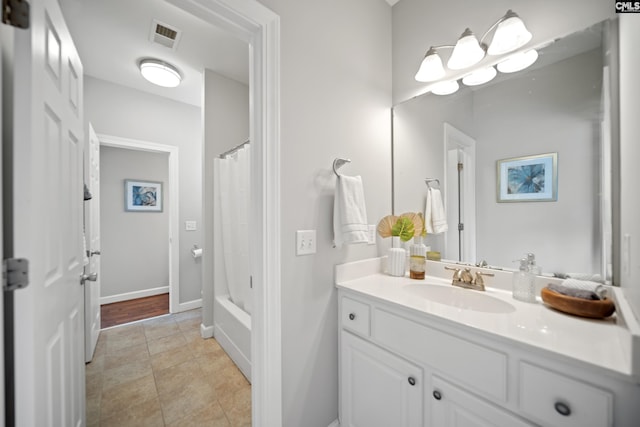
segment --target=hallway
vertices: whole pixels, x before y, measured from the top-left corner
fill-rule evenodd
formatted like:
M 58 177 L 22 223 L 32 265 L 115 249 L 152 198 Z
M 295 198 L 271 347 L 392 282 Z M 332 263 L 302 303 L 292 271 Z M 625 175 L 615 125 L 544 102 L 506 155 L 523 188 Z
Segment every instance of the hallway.
M 242 427 L 251 425 L 251 386 L 245 378 L 214 339 L 202 340 L 199 330 L 201 314 L 199 309 L 103 330 L 99 339 L 93 361 L 86 365 L 87 426 L 235 426 Z

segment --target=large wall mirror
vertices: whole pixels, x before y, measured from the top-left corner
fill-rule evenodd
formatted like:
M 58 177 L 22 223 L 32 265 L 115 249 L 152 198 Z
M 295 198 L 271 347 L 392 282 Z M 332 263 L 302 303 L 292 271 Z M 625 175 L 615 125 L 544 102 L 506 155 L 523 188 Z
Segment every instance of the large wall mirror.
M 475 264 L 483 260 L 494 267 L 516 268 L 514 261 L 530 252 L 534 253 L 544 273 L 575 273 L 600 274 L 610 282 L 612 274 L 612 146 L 618 138 L 611 112 L 617 85 L 616 48 L 617 23 L 612 19 L 538 47 L 539 57 L 533 65 L 520 72 L 500 74 L 488 84 L 472 87 L 463 86 L 456 94 L 441 96 L 428 93 L 393 106 L 393 194 L 394 212 L 424 211 L 427 191 L 426 178 L 441 190 L 447 216 L 448 232 L 427 236 L 427 244 L 435 251 L 440 251 L 443 259 Z M 547 164 L 546 189 L 557 183 L 557 194 L 542 201 L 525 197 L 514 200 L 500 196 L 500 174 L 499 165 L 523 165 L 532 156 L 552 154 L 557 157 L 557 170 L 549 171 L 551 163 Z

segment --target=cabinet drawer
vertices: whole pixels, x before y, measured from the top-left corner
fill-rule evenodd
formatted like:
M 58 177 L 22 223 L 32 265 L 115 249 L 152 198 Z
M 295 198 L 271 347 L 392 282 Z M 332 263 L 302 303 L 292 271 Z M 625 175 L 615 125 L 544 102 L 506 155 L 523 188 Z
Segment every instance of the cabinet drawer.
M 534 419 L 539 420 L 545 425 L 557 427 L 603 427 L 612 425 L 612 417 L 613 397 L 611 393 L 571 378 L 525 362 L 520 362 L 520 387 L 519 406 L 522 412 Z
M 380 343 L 409 358 L 431 366 L 436 370 L 486 398 L 499 402 L 507 402 L 507 355 L 494 350 L 465 340 L 382 310 L 376 309 L 373 316 L 373 336 Z
M 341 322 L 342 327 L 353 331 L 367 337 L 370 335 L 370 308 L 366 303 L 359 302 L 347 297 L 342 297 Z

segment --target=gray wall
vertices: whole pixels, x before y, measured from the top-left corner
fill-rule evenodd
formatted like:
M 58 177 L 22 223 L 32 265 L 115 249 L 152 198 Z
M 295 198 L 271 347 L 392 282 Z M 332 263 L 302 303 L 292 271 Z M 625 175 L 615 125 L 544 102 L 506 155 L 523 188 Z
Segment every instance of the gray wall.
M 362 176 L 369 222 L 373 224 L 391 211 L 390 138 L 391 74 L 391 7 L 382 0 L 317 1 L 283 0 L 262 0 L 264 4 L 280 15 L 281 21 L 281 224 L 283 423 L 285 427 L 326 427 L 338 417 L 338 324 L 337 301 L 333 273 L 335 264 L 372 257 L 378 254 L 376 246 L 358 245 L 337 249 L 332 248 L 332 220 L 335 179 L 331 167 L 335 157 L 351 158 L 352 163 L 342 168 L 344 174 Z M 317 254 L 295 257 L 295 230 L 317 229 Z
M 201 299 L 202 273 L 200 263 L 194 260 L 190 251 L 194 244 L 202 245 L 202 182 L 201 178 L 202 150 L 201 109 L 196 107 L 86 76 L 84 84 L 85 108 L 85 118 L 93 124 L 96 133 L 175 146 L 179 147 L 179 218 L 180 224 L 179 269 L 180 303 Z M 196 220 L 198 227 L 197 231 L 184 231 L 185 220 Z
M 124 179 L 132 179 L 162 182 L 166 188 L 168 181 L 168 154 L 146 152 L 103 146 L 100 150 L 100 173 L 101 257 L 101 297 L 105 297 L 169 286 L 168 244 L 169 228 L 167 204 L 171 196 L 164 191 L 164 208 L 162 212 L 126 212 L 124 208 Z
M 214 222 L 213 211 L 213 159 L 223 152 L 234 147 L 248 139 L 250 130 L 249 117 L 249 90 L 248 86 L 227 78 L 209 70 L 205 70 L 204 87 L 205 92 L 203 113 L 204 119 L 204 147 L 203 166 L 204 176 L 203 180 L 206 230 L 204 251 L 203 292 L 203 325 L 208 326 L 213 326 L 213 311 L 214 283 L 225 278 L 213 270 L 214 239 L 213 226 Z

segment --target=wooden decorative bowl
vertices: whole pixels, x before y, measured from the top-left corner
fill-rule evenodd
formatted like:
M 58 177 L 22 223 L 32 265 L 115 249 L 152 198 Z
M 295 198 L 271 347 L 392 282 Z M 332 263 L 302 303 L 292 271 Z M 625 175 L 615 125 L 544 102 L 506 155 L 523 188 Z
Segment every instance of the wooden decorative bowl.
M 611 316 L 615 310 L 615 306 L 612 300 L 606 298 L 602 300 L 588 300 L 564 295 L 553 291 L 547 288 L 542 288 L 541 293 L 541 297 L 544 302 L 551 307 L 559 311 L 578 316 L 583 317 L 599 319 Z

